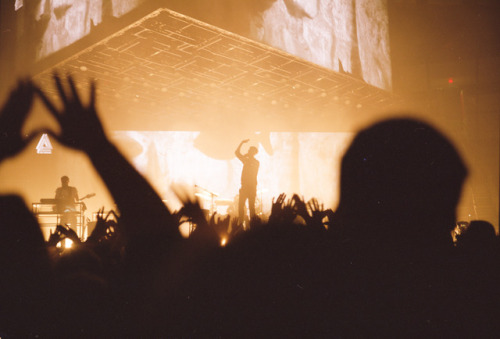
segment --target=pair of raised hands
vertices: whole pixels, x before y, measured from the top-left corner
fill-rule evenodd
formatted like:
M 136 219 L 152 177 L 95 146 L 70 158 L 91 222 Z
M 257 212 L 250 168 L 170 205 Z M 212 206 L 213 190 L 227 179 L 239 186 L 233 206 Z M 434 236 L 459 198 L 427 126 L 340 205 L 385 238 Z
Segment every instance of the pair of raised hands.
M 331 215 L 331 210 L 325 210 L 323 204 L 320 204 L 317 199 L 313 198 L 306 203 L 304 200 L 295 193 L 291 199 L 287 200 L 285 193 L 281 193 L 277 198 L 272 200 L 272 206 L 271 217 L 275 218 L 275 220 L 280 220 L 286 223 L 294 222 L 293 221 L 297 215 L 303 218 L 307 225 L 315 228 L 325 230 L 324 225 L 323 218 Z
M 37 87 L 31 80 L 22 80 L 18 82 L 17 86 L 11 93 L 5 104 L 0 111 L 0 161 L 19 153 L 40 133 L 48 133 L 62 144 L 68 147 L 89 153 L 98 148 L 101 143 L 107 141 L 104 130 L 96 112 L 95 103 L 95 81 L 90 81 L 89 102 L 84 104 L 76 89 L 74 79 L 70 76 L 62 77 L 55 73 L 53 77 L 63 108 L 58 109 L 54 103 L 49 99 L 42 89 Z M 39 96 L 49 111 L 57 121 L 62 129 L 59 135 L 49 130 L 36 130 L 29 135 L 23 136 L 21 131 L 24 123 L 31 109 L 35 95 Z
M 57 225 L 55 232 L 50 235 L 47 245 L 50 247 L 52 246 L 56 246 L 59 242 L 67 238 L 72 240 L 74 244 L 81 244 L 81 241 L 76 233 L 72 229 L 67 227 L 68 226 Z

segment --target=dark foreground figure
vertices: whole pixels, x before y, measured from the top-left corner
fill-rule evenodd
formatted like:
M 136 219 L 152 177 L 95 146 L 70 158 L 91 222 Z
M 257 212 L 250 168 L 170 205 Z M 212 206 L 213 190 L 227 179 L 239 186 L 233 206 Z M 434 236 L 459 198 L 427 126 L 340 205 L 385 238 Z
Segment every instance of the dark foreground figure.
M 62 79 L 55 75 L 56 89 L 63 103 L 63 110 L 57 110 L 41 89 L 28 82 L 21 83 L 0 113 L 0 161 L 19 153 L 35 136 L 22 138 L 21 128 L 35 94 L 40 96 L 61 126 L 61 134 L 53 135 L 60 143 L 86 153 L 113 196 L 121 215 L 113 221 L 101 213 L 93 234 L 82 244 L 69 229 L 60 227 L 48 243 L 44 241 L 36 221 L 18 196 L 0 197 L 0 336 L 7 338 L 32 337 L 335 337 L 342 338 L 375 337 L 496 337 L 498 333 L 499 305 L 498 240 L 488 225 L 471 223 L 470 233 L 464 233 L 455 247 L 450 232 L 455 227 L 455 209 L 467 171 L 455 149 L 440 133 L 424 123 L 407 119 L 398 119 L 381 122 L 360 132 L 342 159 L 340 204 L 335 213 L 323 210 L 315 200 L 306 203 L 296 196 L 286 201 L 283 194 L 274 201 L 269 221 L 252 220 L 250 231 L 236 233 L 225 247 L 220 247 L 220 232 L 229 228 L 230 220 L 206 219 L 196 202 L 186 200 L 182 211 L 171 213 L 144 178 L 128 163 L 106 137 L 95 109 L 95 87 L 91 85 L 89 105 L 82 103 L 72 78 Z M 197 226 L 189 240 L 180 238 L 178 228 L 181 216 L 189 216 Z M 64 236 L 75 240 L 74 249 L 60 253 L 54 246 Z

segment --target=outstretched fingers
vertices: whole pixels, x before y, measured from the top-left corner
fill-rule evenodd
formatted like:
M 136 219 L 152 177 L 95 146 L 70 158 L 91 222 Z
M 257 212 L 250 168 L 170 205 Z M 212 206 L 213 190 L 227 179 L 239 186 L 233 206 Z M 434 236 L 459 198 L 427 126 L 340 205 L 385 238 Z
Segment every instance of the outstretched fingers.
M 278 202 L 279 204 L 283 204 L 284 200 L 285 202 L 286 195 L 285 193 L 281 193 L 278 197 L 277 203 Z
M 28 80 L 20 80 L 14 90 L 12 90 L 8 99 L 4 106 L 0 108 L 0 117 L 2 117 L 4 121 L 9 121 L 9 123 L 2 127 L 6 128 L 10 128 L 13 126 L 19 127 L 23 123 L 25 118 L 28 114 L 30 110 L 32 104 L 33 98 L 33 87 L 32 83 Z
M 27 79 L 20 81 L 19 86 L 15 95 L 15 99 L 16 103 L 21 105 L 16 105 L 21 109 L 15 110 L 21 113 L 14 116 L 19 120 L 17 122 L 22 124 L 25 118 L 28 114 L 32 105 L 34 92 L 34 87 L 31 81 Z
M 60 116 L 61 114 L 54 104 L 48 98 L 44 92 L 39 88 L 35 86 L 35 91 L 36 93 L 42 101 L 52 115 L 53 115 L 59 123 L 61 118 Z
M 96 97 L 96 83 L 95 79 L 91 79 L 90 84 L 90 97 L 89 106 L 93 108 L 95 107 Z
M 22 135 L 22 127 L 27 117 L 31 110 L 34 93 L 34 89 L 33 85 L 29 79 L 24 79 L 19 81 L 15 89 L 12 90 L 4 106 L 0 108 L 0 161 L 7 157 L 14 156 L 22 151 L 31 140 L 34 137 L 26 139 Z
M 78 92 L 77 84 L 72 76 L 61 77 L 56 73 L 53 74 L 57 90 L 62 104 L 62 108 L 56 108 L 54 102 L 50 100 L 43 90 L 38 88 L 37 92 L 42 101 L 61 127 L 61 132 L 57 137 L 60 142 L 68 147 L 89 152 L 98 150 L 99 145 L 107 141 L 107 139 L 102 125 L 95 110 L 96 90 L 95 82 L 91 81 L 89 85 L 89 92 L 90 104 L 82 103 L 82 97 Z M 86 131 L 93 131 L 92 135 Z
M 74 102 L 78 107 L 82 106 L 82 104 L 77 91 L 75 83 L 71 75 L 67 75 L 67 80 L 69 84 L 72 95 L 72 99 Z
M 57 88 L 61 99 L 66 107 L 68 105 L 70 101 L 67 96 L 66 92 L 64 89 L 61 78 L 57 72 L 54 72 L 53 74 L 53 78 L 55 82 Z

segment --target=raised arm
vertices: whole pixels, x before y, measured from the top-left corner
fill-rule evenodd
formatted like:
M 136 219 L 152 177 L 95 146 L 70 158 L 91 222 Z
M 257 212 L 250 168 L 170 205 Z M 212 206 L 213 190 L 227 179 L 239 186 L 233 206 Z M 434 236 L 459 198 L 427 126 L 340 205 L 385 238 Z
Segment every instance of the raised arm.
M 90 82 L 90 100 L 87 105 L 83 104 L 77 91 L 73 78 L 68 76 L 64 85 L 61 78 L 55 73 L 54 78 L 59 95 L 64 107 L 61 111 L 57 110 L 40 88 L 37 91 L 46 106 L 59 123 L 61 127 L 61 133 L 57 135 L 51 133 L 60 143 L 68 147 L 83 151 L 88 155 L 95 168 L 102 178 L 118 207 L 125 232 L 130 235 L 165 233 L 171 238 L 180 239 L 180 235 L 177 227 L 172 221 L 172 216 L 156 192 L 147 181 L 124 157 L 108 139 L 98 116 L 95 106 L 95 82 Z
M 241 153 L 241 149 L 242 145 L 248 142 L 249 140 L 250 139 L 246 139 L 242 141 L 241 141 L 236 150 L 235 149 L 235 154 L 237 158 L 241 161 L 243 161 L 244 158 L 242 154 Z
M 31 108 L 35 91 L 33 84 L 29 81 L 20 81 L 15 89 L 11 93 L 5 104 L 0 110 L 0 162 L 9 157 L 14 156 L 21 152 L 33 139 L 37 135 L 34 133 L 23 139 L 21 132 L 22 127 Z

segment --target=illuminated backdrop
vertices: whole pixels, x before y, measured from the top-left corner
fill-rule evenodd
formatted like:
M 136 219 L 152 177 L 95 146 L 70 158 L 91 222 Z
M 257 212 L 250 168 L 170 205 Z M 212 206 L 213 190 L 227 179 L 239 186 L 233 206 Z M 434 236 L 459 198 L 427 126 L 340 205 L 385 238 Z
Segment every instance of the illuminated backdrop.
M 178 209 L 178 202 L 172 194 L 171 188 L 172 184 L 181 184 L 194 190 L 195 185 L 217 194 L 217 199 L 234 200 L 239 188 L 242 165 L 234 155 L 234 151 L 241 140 L 236 138 L 234 143 L 213 145 L 212 154 L 218 154 L 217 158 L 208 156 L 206 150 L 200 150 L 196 140 L 203 136 L 203 132 L 160 132 L 129 131 L 113 133 L 113 138 L 129 156 L 136 167 L 150 181 L 172 209 Z M 259 152 L 256 157 L 261 162 L 258 177 L 258 198 L 262 199 L 264 213 L 269 212 L 272 198 L 285 191 L 291 198 L 291 193 L 299 193 L 307 199 L 316 197 L 328 207 L 334 207 L 338 199 L 339 165 L 341 156 L 352 138 L 352 133 L 281 133 L 271 133 L 263 138 L 261 134 L 250 135 L 250 145 L 258 146 Z M 249 145 L 242 147 L 242 152 L 246 152 Z M 263 145 L 264 140 L 269 141 L 268 145 Z
M 249 37 L 257 41 L 262 42 L 319 65 L 340 72 L 345 72 L 363 80 L 370 84 L 383 89 L 391 90 L 391 69 L 388 26 L 387 1 L 382 0 L 275 0 L 266 2 L 271 5 L 264 6 L 264 11 L 258 11 L 249 18 L 242 17 L 241 20 L 249 20 Z M 33 19 L 39 24 L 38 29 L 44 30 L 37 52 L 37 59 L 43 58 L 75 42 L 90 33 L 94 27 L 112 18 L 118 18 L 144 4 L 156 3 L 160 6 L 168 6 L 171 1 L 123 0 L 45 0 L 28 2 L 18 0 L 17 8 L 21 8 L 23 4 L 33 7 Z M 191 11 L 193 6 L 202 6 L 199 2 L 187 2 L 183 5 L 176 4 L 178 8 Z M 234 15 L 227 9 L 225 15 L 229 16 Z M 219 2 L 219 7 L 223 6 L 224 2 Z M 239 2 L 234 2 L 233 7 L 237 6 Z

